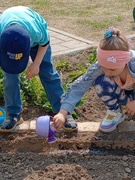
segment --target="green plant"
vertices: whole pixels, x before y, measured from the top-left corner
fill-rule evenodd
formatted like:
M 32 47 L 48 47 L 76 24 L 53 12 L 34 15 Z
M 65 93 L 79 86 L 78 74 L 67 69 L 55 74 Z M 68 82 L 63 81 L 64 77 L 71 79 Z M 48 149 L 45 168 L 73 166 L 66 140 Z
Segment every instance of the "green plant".
M 64 60 L 60 60 L 62 59 L 58 60 L 55 64 L 56 71 L 57 70 L 63 72 L 69 70 L 71 67 L 70 63 L 68 62 L 70 61 Z
M 35 77 L 29 80 L 25 78 L 25 70 L 24 72 L 20 74 L 21 93 L 22 100 L 23 104 L 27 105 L 34 102 L 34 104 L 39 106 L 45 108 L 46 113 L 47 112 L 51 112 L 52 110 L 52 108 L 48 100 L 45 92 L 42 86 L 38 77 L 38 76 Z
M 81 71 L 73 71 L 69 73 L 68 82 L 72 82 L 84 73 Z
M 45 92 L 42 86 L 38 77 L 38 76 L 35 77 L 31 79 L 30 80 L 26 79 L 25 75 L 25 71 L 19 75 L 20 81 L 20 90 L 22 102 L 23 106 L 27 106 L 34 103 L 36 105 L 45 108 L 45 111 L 48 112 L 52 112 L 52 108 L 49 102 Z M 0 70 L 0 100 L 2 101 L 4 100 L 3 85 L 3 73 L 1 69 Z
M 48 112 L 52 111 L 52 109 L 47 97 L 43 87 L 42 88 L 41 83 L 38 77 L 37 76 L 33 78 L 30 80 L 30 90 L 31 98 L 34 102 L 36 105 L 40 106 L 45 108 L 46 112 Z
M 78 63 L 76 67 L 76 71 L 70 71 L 68 77 L 68 82 L 72 82 L 80 76 L 86 72 L 86 68 L 82 66 L 84 65 L 80 62 L 81 63 Z
M 97 59 L 96 56 L 96 49 L 94 49 L 92 53 L 88 56 L 88 60 L 90 64 L 91 64 L 95 63 Z

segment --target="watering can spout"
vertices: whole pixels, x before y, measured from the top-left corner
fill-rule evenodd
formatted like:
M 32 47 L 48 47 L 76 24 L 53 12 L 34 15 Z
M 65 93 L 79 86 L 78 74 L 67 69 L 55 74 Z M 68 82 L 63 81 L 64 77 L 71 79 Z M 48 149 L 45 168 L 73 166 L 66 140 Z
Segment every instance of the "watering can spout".
M 49 130 L 48 139 L 48 143 L 52 143 L 56 141 L 56 139 L 54 135 L 55 135 L 56 132 L 50 125 Z

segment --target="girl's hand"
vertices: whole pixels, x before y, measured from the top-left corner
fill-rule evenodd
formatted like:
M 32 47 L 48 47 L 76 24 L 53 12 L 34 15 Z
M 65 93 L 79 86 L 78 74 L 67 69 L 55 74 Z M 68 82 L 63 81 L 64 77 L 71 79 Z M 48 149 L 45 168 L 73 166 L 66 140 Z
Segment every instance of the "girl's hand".
M 125 109 L 127 114 L 134 115 L 135 115 L 135 100 L 131 101 L 129 101 L 126 106 Z
M 38 75 L 39 71 L 39 66 L 36 66 L 38 65 L 33 63 L 27 68 L 26 73 L 26 78 L 29 79 L 37 75 Z
M 63 114 L 59 112 L 59 113 L 54 116 L 53 118 L 54 124 L 54 128 L 55 126 L 56 131 L 59 131 L 63 126 L 66 120 L 65 114 L 64 116 Z

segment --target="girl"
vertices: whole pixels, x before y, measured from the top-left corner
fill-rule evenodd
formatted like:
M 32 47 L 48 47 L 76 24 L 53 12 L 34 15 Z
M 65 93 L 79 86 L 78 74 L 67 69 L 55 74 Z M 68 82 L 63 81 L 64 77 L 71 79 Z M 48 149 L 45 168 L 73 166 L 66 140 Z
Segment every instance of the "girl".
M 61 108 L 58 114 L 55 115 L 53 119 L 54 121 L 55 127 L 58 132 L 65 122 L 66 115 L 72 112 L 77 102 L 79 101 L 86 91 L 90 89 L 94 85 L 96 93 L 103 102 L 107 108 L 107 112 L 105 118 L 100 122 L 99 130 L 106 132 L 110 132 L 116 129 L 117 125 L 123 121 L 125 117 L 124 113 L 122 111 L 121 106 L 125 106 L 126 113 L 133 115 L 135 114 L 135 51 L 129 49 L 129 43 L 125 36 L 122 35 L 119 30 L 113 27 L 109 27 L 106 31 L 103 38 L 101 40 L 97 49 L 97 62 L 89 67 L 86 73 L 73 82 L 71 86 L 67 91 L 62 97 L 61 103 Z

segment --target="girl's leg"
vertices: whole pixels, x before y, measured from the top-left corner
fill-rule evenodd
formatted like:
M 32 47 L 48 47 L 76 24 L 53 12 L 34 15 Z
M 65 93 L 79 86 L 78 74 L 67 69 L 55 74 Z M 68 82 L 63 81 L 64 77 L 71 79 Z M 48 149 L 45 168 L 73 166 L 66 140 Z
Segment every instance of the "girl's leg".
M 39 77 L 43 86 L 49 101 L 52 107 L 54 113 L 60 112 L 59 111 L 60 107 L 60 103 L 61 95 L 63 94 L 63 90 L 61 84 L 60 78 L 56 70 L 54 69 L 52 61 L 51 52 L 51 48 L 49 45 L 46 53 L 44 57 L 40 66 L 40 68 Z M 33 61 L 34 61 L 37 51 L 38 47 L 37 45 L 35 48 L 31 48 L 31 50 L 30 54 Z
M 113 111 L 117 111 L 120 106 L 122 105 L 126 105 L 128 101 L 129 98 L 128 97 L 125 92 L 125 90 L 120 89 L 113 79 L 105 76 L 103 75 L 102 75 L 96 79 L 95 84 L 95 90 L 97 94 L 102 101 L 108 109 Z
M 103 119 L 101 123 L 99 128 L 101 131 L 108 132 L 113 131 L 119 123 L 121 123 L 124 119 L 124 115 L 121 111 L 120 105 L 126 105 L 128 101 L 128 96 L 126 95 L 124 90 L 120 89 L 112 78 L 107 77 L 103 75 L 102 75 L 96 79 L 95 84 L 95 90 L 97 94 L 102 101 L 105 105 L 108 108 L 106 117 Z

